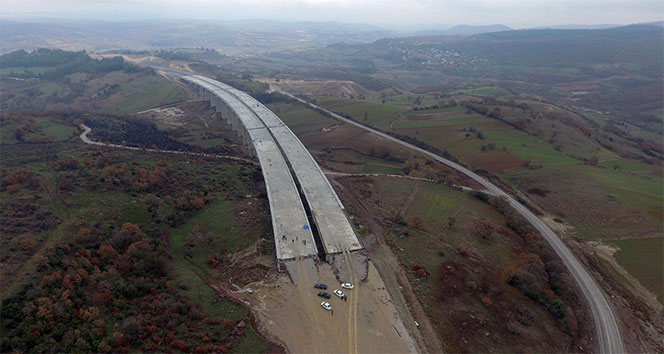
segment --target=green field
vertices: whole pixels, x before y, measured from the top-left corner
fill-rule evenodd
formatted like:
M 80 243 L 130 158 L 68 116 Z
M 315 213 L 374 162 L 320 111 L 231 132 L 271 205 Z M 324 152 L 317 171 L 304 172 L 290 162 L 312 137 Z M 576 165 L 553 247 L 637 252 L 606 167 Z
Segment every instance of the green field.
M 332 97 L 316 96 L 317 102 L 323 107 L 338 113 L 351 115 L 356 121 L 364 122 L 381 127 L 389 127 L 392 120 L 396 118 L 397 114 L 410 108 L 410 106 L 405 106 L 392 103 L 382 103 L 365 100 L 354 100 Z M 368 114 L 366 120 L 364 118 L 364 113 Z
M 388 165 L 382 164 L 366 163 L 361 168 L 360 172 L 365 173 L 370 173 L 393 174 L 403 174 L 403 169 L 396 167 Z
M 497 95 L 507 93 L 509 93 L 503 89 L 499 87 L 493 87 L 487 86 L 489 87 L 482 87 L 470 89 L 460 89 L 453 92 L 453 94 L 462 94 L 483 95 Z
M 661 177 L 644 177 L 637 175 L 611 170 L 586 167 L 578 169 L 584 177 L 591 179 L 605 186 L 609 192 L 617 196 L 621 200 L 626 202 L 631 207 L 660 217 L 660 223 L 664 204 L 664 181 Z
M 463 161 L 465 156 L 480 153 L 482 146 L 487 146 L 492 142 L 498 151 L 504 149 L 510 154 L 518 158 L 540 164 L 560 164 L 577 163 L 578 161 L 556 150 L 547 142 L 520 131 L 515 130 L 501 122 L 488 120 L 488 118 L 476 117 L 471 119 L 465 124 L 419 128 L 399 128 L 394 130 L 413 137 L 437 148 L 448 151 L 454 156 Z M 470 127 L 483 131 L 484 139 L 480 141 L 473 133 L 461 130 Z M 470 136 L 466 137 L 467 132 Z
M 37 117 L 33 119 L 37 127 L 37 131 L 33 133 L 28 133 L 23 136 L 23 140 L 29 142 L 32 138 L 48 137 L 53 141 L 62 141 L 67 140 L 73 136 L 77 128 L 71 125 L 61 123 L 46 117 Z M 3 123 L 2 129 L 0 129 L 0 141 L 4 144 L 12 144 L 17 142 L 14 131 L 19 125 L 18 123 Z
M 62 141 L 71 138 L 77 129 L 73 126 L 55 122 L 51 119 L 47 118 L 35 118 L 35 121 L 40 128 L 40 133 L 44 135 L 52 137 L 54 141 Z M 29 134 L 28 139 L 32 137 L 35 134 Z
M 236 321 L 246 319 L 248 312 L 245 308 L 220 297 L 205 281 L 208 276 L 206 261 L 209 256 L 213 256 L 219 249 L 237 250 L 250 244 L 258 239 L 259 234 L 255 232 L 246 232 L 238 226 L 231 203 L 216 200 L 199 211 L 184 224 L 171 230 L 171 247 L 176 251 L 176 261 L 171 265 L 170 270 L 179 283 L 187 285 L 182 292 L 190 298 L 192 302 L 199 304 L 204 312 L 213 318 L 224 318 Z M 234 346 L 234 350 L 241 352 L 266 352 L 270 344 L 257 335 L 251 326 L 247 326 L 246 337 Z M 183 244 L 190 233 L 200 231 L 201 228 L 207 232 L 216 234 L 213 245 L 207 248 L 197 247 L 192 248 L 191 258 L 186 258 Z
M 130 96 L 118 103 L 111 111 L 118 113 L 133 113 L 138 112 L 164 104 L 175 102 L 182 99 L 182 90 L 173 84 L 161 82 L 156 82 L 141 90 L 135 95 Z
M 262 88 L 263 87 L 261 83 L 256 81 L 245 81 L 244 84 L 245 85 L 253 92 L 259 92 Z
M 663 281 L 664 277 L 664 245 L 663 238 L 659 237 L 658 238 L 642 239 L 620 240 L 607 241 L 610 245 L 618 247 L 620 249 L 613 255 L 617 262 L 621 265 L 645 287 L 656 295 L 660 303 L 664 303 L 664 285 Z
M 199 211 L 184 224 L 175 229 L 171 229 L 172 234 L 171 247 L 178 251 L 182 251 L 185 239 L 191 232 L 210 232 L 219 236 L 214 238 L 214 244 L 208 248 L 195 247 L 196 252 L 192 256 L 192 262 L 201 269 L 205 269 L 207 257 L 214 254 L 216 250 L 225 249 L 231 251 L 238 250 L 247 246 L 258 239 L 259 235 L 257 232 L 247 232 L 247 230 L 241 230 L 235 218 L 231 202 L 216 200 Z
M 301 133 L 309 131 L 322 129 L 324 127 L 338 124 L 337 121 L 321 114 L 316 111 L 297 105 L 280 103 L 278 104 L 270 104 L 269 108 L 275 112 L 294 132 Z
M 40 74 L 52 68 L 53 67 L 5 67 L 0 69 L 0 76 L 9 76 L 25 74 L 27 73 L 32 74 Z
M 47 82 L 42 85 L 41 84 L 39 89 L 40 89 L 42 96 L 49 96 L 61 90 L 63 90 L 63 87 L 56 83 L 52 82 Z
M 599 162 L 597 166 L 604 167 L 608 169 L 615 169 L 625 171 L 641 173 L 661 173 L 661 169 L 655 166 L 646 164 L 631 160 L 623 159 L 612 160 Z
M 357 172 L 364 173 L 380 173 L 393 174 L 404 173 L 401 164 L 395 162 L 393 163 L 377 158 L 370 156 L 364 155 L 354 151 L 346 149 L 334 149 L 329 159 L 333 161 L 344 162 L 350 162 L 361 165 Z
M 412 128 L 427 127 L 450 126 L 456 126 L 455 129 L 465 125 L 469 127 L 496 122 L 492 119 L 478 114 L 474 112 L 470 113 L 466 113 L 466 109 L 462 107 L 448 107 L 444 108 L 420 111 L 411 111 L 404 114 L 404 117 L 394 122 L 393 128 Z
M 623 237 L 643 235 L 650 235 L 661 230 L 663 209 L 662 178 L 640 175 L 611 169 L 594 167 L 577 164 L 547 166 L 533 170 L 519 168 L 503 172 L 502 177 L 508 184 L 525 191 L 535 186 L 541 187 L 551 192 L 544 197 L 532 196 L 537 204 L 551 212 L 562 217 L 575 228 L 575 236 L 590 240 L 613 239 L 619 236 Z
M 457 213 L 465 201 L 466 197 L 463 193 L 438 184 L 427 183 L 429 184 L 422 184 L 422 188 L 408 208 L 405 214 L 407 220 L 410 217 L 418 216 L 422 218 L 428 230 L 435 233 L 442 231 L 447 225 L 447 218 Z
M 391 195 L 385 200 L 398 206 L 403 212 L 402 218 L 407 222 L 418 216 L 422 219 L 424 230 L 417 230 L 408 226 L 408 236 L 402 237 L 390 235 L 389 240 L 399 251 L 395 253 L 404 264 L 420 263 L 431 273 L 431 279 L 438 279 L 440 262 L 456 258 L 456 247 L 472 247 L 478 250 L 497 267 L 502 267 L 510 262 L 513 256 L 510 243 L 502 237 L 493 237 L 487 240 L 481 239 L 470 232 L 474 219 L 483 218 L 499 223 L 503 221 L 503 217 L 490 207 L 466 193 L 457 191 L 439 184 L 398 179 L 375 179 L 376 191 L 382 195 Z M 431 291 L 432 283 L 426 282 L 419 285 L 426 288 L 421 291 Z M 447 226 L 450 216 L 457 220 L 452 227 Z

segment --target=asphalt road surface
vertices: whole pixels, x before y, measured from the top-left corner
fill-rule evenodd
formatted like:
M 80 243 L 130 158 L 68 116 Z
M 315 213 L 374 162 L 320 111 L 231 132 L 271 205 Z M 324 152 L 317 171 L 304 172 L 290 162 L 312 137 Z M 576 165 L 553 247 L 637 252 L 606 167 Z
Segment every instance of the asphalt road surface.
M 525 218 L 536 228 L 552 247 L 562 260 L 580 287 L 591 308 L 598 335 L 600 353 L 624 353 L 622 341 L 614 314 L 602 291 L 594 280 L 559 237 L 542 221 L 523 205 L 496 186 L 482 177 L 462 166 L 438 155 L 346 118 L 283 91 L 278 91 L 312 107 L 324 110 L 329 113 L 336 119 L 368 131 L 388 140 L 425 155 L 454 169 L 466 175 L 482 185 L 492 194 L 503 198 L 520 214 Z

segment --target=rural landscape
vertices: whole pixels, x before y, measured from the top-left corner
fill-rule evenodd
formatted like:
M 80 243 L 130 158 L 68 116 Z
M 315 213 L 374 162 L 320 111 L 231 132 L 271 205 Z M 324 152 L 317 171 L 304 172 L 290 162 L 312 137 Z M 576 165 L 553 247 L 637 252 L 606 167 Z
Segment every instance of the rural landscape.
M 97 20 L 2 16 L 0 22 L 0 352 L 183 352 L 187 353 L 394 352 L 470 353 L 563 352 L 664 352 L 664 22 L 647 20 L 612 25 L 526 26 L 510 25 L 388 26 L 337 21 L 249 20 Z

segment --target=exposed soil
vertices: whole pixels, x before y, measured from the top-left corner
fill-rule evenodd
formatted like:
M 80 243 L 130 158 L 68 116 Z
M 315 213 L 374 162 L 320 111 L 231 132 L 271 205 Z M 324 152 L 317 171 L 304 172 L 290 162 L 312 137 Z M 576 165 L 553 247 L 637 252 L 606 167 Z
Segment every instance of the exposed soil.
M 328 293 L 339 287 L 335 268 L 326 263 L 319 263 L 311 259 L 301 259 L 286 263 L 287 273 L 274 274 L 261 281 L 249 284 L 250 291 L 234 291 L 227 294 L 249 306 L 255 316 L 259 330 L 270 338 L 277 338 L 289 352 L 367 352 L 400 353 L 416 351 L 416 345 L 401 321 L 394 307 L 390 296 L 374 265 L 369 261 L 366 266 L 366 280 L 359 281 L 364 271 L 354 275 L 354 289 L 350 290 L 342 289 L 348 297 L 346 302 L 334 296 L 328 300 L 316 296 L 319 290 L 312 287 L 317 282 L 328 284 Z M 337 260 L 348 268 L 352 266 L 348 258 L 342 256 Z M 321 301 L 328 301 L 332 306 L 332 311 L 327 311 L 320 306 Z
M 364 238 L 364 244 L 371 255 L 373 261 L 387 286 L 388 292 L 393 296 L 395 306 L 403 319 L 413 317 L 417 322 L 407 322 L 406 325 L 418 341 L 428 352 L 439 353 L 443 351 L 442 346 L 425 311 L 417 298 L 403 269 L 385 241 L 383 234 L 383 229 L 378 222 L 374 219 L 355 194 L 349 192 L 344 184 L 333 178 L 332 182 L 344 199 L 352 200 L 352 205 L 346 207 L 353 210 L 353 214 L 361 216 L 363 222 L 369 226 L 370 234 Z
M 367 95 L 372 92 L 352 81 L 332 80 L 295 80 L 285 79 L 275 83 L 273 80 L 265 79 L 256 79 L 259 81 L 268 83 L 272 86 L 276 86 L 287 92 L 290 92 L 294 94 L 321 95 L 344 97 L 355 97 L 363 95 Z

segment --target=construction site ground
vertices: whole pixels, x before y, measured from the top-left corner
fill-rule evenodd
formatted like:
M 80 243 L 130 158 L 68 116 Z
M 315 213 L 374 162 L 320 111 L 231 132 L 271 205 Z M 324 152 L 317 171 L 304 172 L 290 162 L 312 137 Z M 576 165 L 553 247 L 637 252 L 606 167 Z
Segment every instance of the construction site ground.
M 248 305 L 254 314 L 259 331 L 274 341 L 280 343 L 290 352 L 343 352 L 358 353 L 362 352 L 399 353 L 419 351 L 416 343 L 406 329 L 397 312 L 381 278 L 373 264 L 365 256 L 358 253 L 336 255 L 331 264 L 311 259 L 298 259 L 286 262 L 285 266 L 288 271 L 276 275 L 270 279 L 250 284 L 243 290 L 235 292 L 232 296 Z M 317 296 L 319 289 L 314 288 L 315 283 L 323 283 L 329 285 L 326 291 L 333 295 L 331 299 L 324 299 Z M 347 296 L 346 302 L 332 293 L 336 289 L 341 289 Z M 340 282 L 352 282 L 355 288 L 351 290 L 340 288 Z M 321 308 L 321 301 L 328 301 L 332 306 L 332 312 Z

